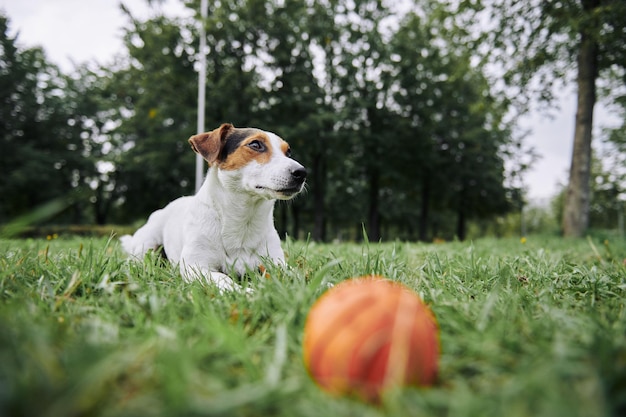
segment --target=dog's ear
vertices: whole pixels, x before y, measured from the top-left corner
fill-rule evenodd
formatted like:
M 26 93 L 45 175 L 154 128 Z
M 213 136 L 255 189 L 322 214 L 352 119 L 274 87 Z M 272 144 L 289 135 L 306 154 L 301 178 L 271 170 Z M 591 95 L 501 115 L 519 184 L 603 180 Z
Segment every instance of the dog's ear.
M 212 131 L 199 134 L 190 137 L 188 141 L 194 151 L 199 154 L 210 164 L 212 164 L 216 162 L 228 135 L 234 128 L 233 124 L 225 123 L 218 128 Z

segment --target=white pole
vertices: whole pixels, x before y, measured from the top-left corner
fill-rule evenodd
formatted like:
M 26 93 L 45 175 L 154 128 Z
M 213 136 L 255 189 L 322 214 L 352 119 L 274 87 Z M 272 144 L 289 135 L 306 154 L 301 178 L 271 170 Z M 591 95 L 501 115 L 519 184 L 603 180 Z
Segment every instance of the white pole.
M 198 84 L 197 120 L 197 133 L 203 133 L 205 130 L 205 109 L 206 87 L 206 33 L 205 24 L 207 16 L 208 0 L 201 0 L 201 10 L 200 43 L 199 47 L 200 61 Z M 203 158 L 198 154 L 196 154 L 196 170 L 195 189 L 197 193 L 203 183 L 205 162 Z

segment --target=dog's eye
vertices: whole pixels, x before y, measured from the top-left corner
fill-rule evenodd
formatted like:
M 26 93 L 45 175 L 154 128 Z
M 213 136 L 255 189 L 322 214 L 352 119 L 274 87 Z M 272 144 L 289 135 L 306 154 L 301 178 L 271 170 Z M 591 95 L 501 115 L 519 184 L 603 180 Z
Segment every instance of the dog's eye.
M 258 140 L 255 140 L 246 145 L 251 149 L 258 152 L 264 152 L 266 149 L 265 144 Z
M 288 148 L 285 153 L 286 156 L 290 158 L 292 155 L 291 148 Z

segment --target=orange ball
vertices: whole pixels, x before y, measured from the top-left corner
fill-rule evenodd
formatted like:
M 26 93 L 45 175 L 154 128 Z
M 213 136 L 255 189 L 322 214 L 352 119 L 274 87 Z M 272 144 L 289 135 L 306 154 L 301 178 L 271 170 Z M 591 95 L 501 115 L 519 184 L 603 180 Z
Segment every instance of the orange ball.
M 439 351 L 438 328 L 434 315 L 417 294 L 406 287 L 378 276 L 368 276 L 344 281 L 323 294 L 309 312 L 304 331 L 304 363 L 309 373 L 321 388 L 333 394 L 344 395 L 354 395 L 368 401 L 378 402 L 387 389 L 405 386 L 427 386 L 434 383 L 437 376 Z

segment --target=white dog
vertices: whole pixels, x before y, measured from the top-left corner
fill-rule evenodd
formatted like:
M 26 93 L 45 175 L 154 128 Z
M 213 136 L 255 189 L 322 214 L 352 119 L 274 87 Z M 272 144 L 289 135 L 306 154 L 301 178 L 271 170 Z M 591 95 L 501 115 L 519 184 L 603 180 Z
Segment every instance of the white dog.
M 276 199 L 289 200 L 303 189 L 306 177 L 306 170 L 302 165 L 291 158 L 289 145 L 276 134 L 253 128 L 236 128 L 230 124 L 223 124 L 218 129 L 191 137 L 189 141 L 194 151 L 200 154 L 210 165 L 204 184 L 196 195 L 179 198 L 151 214 L 146 224 L 132 236 L 126 235 L 120 238 L 124 250 L 132 256 L 142 258 L 147 251 L 162 247 L 166 257 L 171 261 L 179 264 L 182 276 L 187 280 L 202 278 L 214 283 L 223 291 L 239 288 L 227 274 L 234 273 L 240 275 L 263 266 L 261 262 L 269 260 L 276 263 L 284 263 L 284 255 L 273 221 L 273 210 Z

